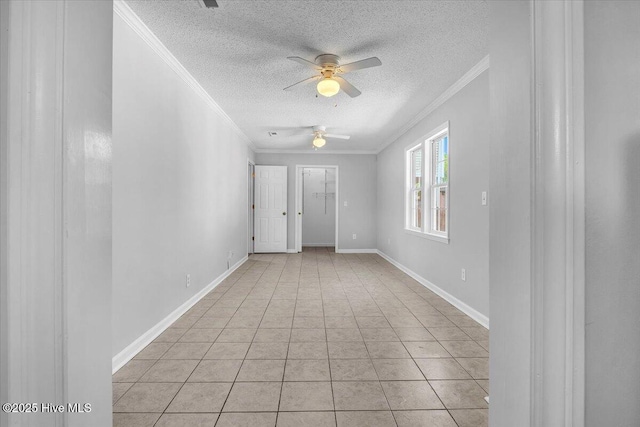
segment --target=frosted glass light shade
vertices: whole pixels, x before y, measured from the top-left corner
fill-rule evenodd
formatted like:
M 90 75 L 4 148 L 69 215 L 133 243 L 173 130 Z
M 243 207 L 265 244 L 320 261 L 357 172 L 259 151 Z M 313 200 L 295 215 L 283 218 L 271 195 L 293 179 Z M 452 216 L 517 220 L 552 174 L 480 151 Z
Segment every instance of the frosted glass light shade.
M 313 141 L 313 146 L 317 148 L 321 148 L 322 147 L 326 144 L 326 140 L 321 137 L 315 137 Z
M 317 89 L 318 93 L 326 97 L 331 97 L 338 93 L 340 89 L 339 83 L 335 80 L 331 78 L 324 78 L 319 81 L 317 85 Z

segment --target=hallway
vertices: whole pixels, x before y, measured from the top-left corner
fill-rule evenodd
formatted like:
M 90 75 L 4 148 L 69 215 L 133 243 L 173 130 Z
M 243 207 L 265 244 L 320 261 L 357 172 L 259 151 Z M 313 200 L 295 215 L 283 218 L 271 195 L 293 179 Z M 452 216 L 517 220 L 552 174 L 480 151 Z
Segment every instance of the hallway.
M 438 296 L 375 254 L 336 254 L 325 248 L 307 248 L 300 254 L 254 255 L 113 376 L 114 426 L 235 426 L 321 427 L 326 426 L 398 426 L 479 427 L 487 425 L 488 406 L 484 399 L 488 392 L 488 331 Z

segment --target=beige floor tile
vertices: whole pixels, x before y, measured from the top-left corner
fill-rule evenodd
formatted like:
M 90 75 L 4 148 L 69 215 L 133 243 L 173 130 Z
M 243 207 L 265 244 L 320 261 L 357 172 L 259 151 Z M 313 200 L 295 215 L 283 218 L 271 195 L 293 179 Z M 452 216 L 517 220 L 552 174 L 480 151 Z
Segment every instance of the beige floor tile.
M 262 319 L 262 315 L 243 315 L 235 314 L 231 319 L 226 326 L 227 329 L 231 328 L 236 329 L 251 329 L 255 328 L 257 329 L 260 324 Z
M 481 341 L 476 341 L 478 344 L 488 352 L 490 351 L 489 340 L 479 340 Z
M 264 412 L 260 413 L 221 413 L 216 427 L 274 427 L 276 423 L 277 412 Z
M 391 381 L 398 380 L 423 380 L 425 379 L 420 370 L 412 359 L 373 359 L 372 361 L 378 376 L 380 380 L 387 380 Z
M 185 382 L 198 364 L 198 360 L 159 360 L 140 378 L 139 382 Z
M 455 360 L 457 360 L 460 365 L 468 371 L 471 376 L 475 379 L 480 380 L 489 380 L 489 358 L 459 358 Z
M 302 329 L 317 328 L 325 328 L 324 317 L 320 316 L 314 317 L 294 317 L 293 324 L 293 329 L 299 329 L 304 328 Z
M 220 412 L 231 387 L 231 383 L 185 383 L 182 387 L 165 412 L 183 413 L 200 412 L 212 413 L 213 412 Z
M 140 379 L 145 372 L 155 364 L 155 360 L 134 360 L 136 359 L 130 361 L 122 367 L 113 375 L 112 380 L 114 382 L 135 382 Z
M 391 325 L 394 329 L 397 328 L 419 328 L 423 326 L 415 317 L 411 316 L 388 316 L 388 320 Z
M 404 345 L 400 342 L 380 342 L 370 341 L 366 343 L 369 354 L 371 358 L 382 358 L 386 359 L 395 358 L 411 358 Z
M 177 393 L 182 385 L 175 383 L 137 383 L 132 386 L 120 399 L 114 406 L 113 412 L 163 412 Z
M 203 359 L 244 359 L 248 350 L 250 346 L 250 343 L 229 343 L 215 342 L 211 347 L 205 355 Z
M 353 411 L 380 410 L 390 410 L 382 388 L 378 381 L 356 382 L 338 382 L 334 381 L 332 384 L 336 411 L 340 411 L 349 410 Z
M 436 339 L 440 341 L 461 340 L 473 340 L 464 331 L 456 326 L 451 327 L 429 327 L 428 330 Z
M 426 342 L 405 342 L 404 344 L 410 354 L 414 358 L 441 358 L 445 357 L 447 358 L 452 357 L 441 344 L 437 342 L 433 341 L 428 341 Z
M 189 360 L 187 359 L 197 360 L 202 359 L 211 346 L 211 343 L 175 343 L 162 357 L 162 359 L 174 359 Z
M 269 315 L 265 315 L 260 324 L 259 328 L 291 328 L 293 321 L 293 312 L 290 316 L 280 315 L 275 316 Z
M 462 330 L 474 340 L 478 341 L 481 340 L 489 340 L 489 330 L 483 327 L 461 327 Z
M 337 328 L 357 328 L 358 326 L 356 322 L 355 317 L 351 316 L 329 316 L 325 315 L 325 327 L 334 329 Z
M 330 381 L 331 379 L 329 365 L 329 361 L 326 359 L 310 360 L 300 360 L 290 359 L 286 361 L 286 365 L 284 377 L 284 381 Z
M 453 358 L 440 358 L 438 359 L 415 359 L 415 362 L 428 380 L 462 379 L 471 379 L 471 377 L 465 369 Z
M 398 427 L 457 427 L 457 425 L 453 419 L 446 410 L 422 410 L 418 411 L 394 411 L 394 414 Z
M 398 337 L 392 328 L 361 328 L 360 331 L 365 341 L 400 341 Z
M 321 411 L 334 409 L 333 402 L 332 390 L 330 382 L 284 382 L 282 388 L 282 394 L 280 400 L 280 411 Z
M 338 328 L 334 329 L 327 329 L 327 340 L 331 342 L 348 342 L 363 341 L 362 335 L 360 333 L 359 329 L 355 328 Z
M 378 377 L 372 363 L 369 359 L 336 359 L 331 361 L 330 365 L 331 373 L 331 379 L 334 381 L 377 381 Z
M 488 352 L 474 341 L 442 341 L 442 346 L 454 357 L 458 358 L 465 357 L 488 358 L 489 356 Z
M 245 360 L 235 381 L 247 382 L 270 381 L 282 381 L 284 372 L 285 360 Z
M 457 423 L 459 427 L 488 427 L 488 410 L 484 409 L 460 409 L 458 410 L 451 410 L 450 412 L 453 417 Z
M 423 316 L 416 316 L 423 326 L 425 326 L 429 331 L 433 327 L 452 327 L 457 326 L 453 322 L 443 315 L 427 315 Z
M 113 413 L 113 427 L 153 427 L 156 422 L 161 414 L 159 413 Z
M 370 316 L 366 317 L 362 316 L 359 316 L 355 318 L 359 328 L 390 328 L 391 326 L 385 317 L 379 316 Z
M 291 338 L 291 342 L 326 342 L 326 334 L 324 328 L 311 328 L 309 329 L 292 329 Z
M 336 412 L 337 427 L 396 427 L 393 415 L 390 411 L 347 411 L 345 412 Z
M 282 382 L 239 382 L 234 384 L 230 394 L 224 407 L 222 412 L 266 412 L 277 411 L 279 402 Z
M 114 405 L 118 400 L 118 399 L 124 395 L 127 390 L 129 390 L 134 383 L 113 383 L 112 386 L 112 401 Z
M 223 329 L 189 329 L 177 342 L 185 342 L 208 343 L 213 343 L 220 334 Z
M 289 344 L 284 342 L 271 342 L 259 343 L 256 342 L 252 343 L 246 356 L 246 359 L 287 359 L 287 352 Z
M 327 343 L 323 342 L 308 342 L 296 343 L 293 342 L 289 344 L 288 359 L 324 359 L 328 358 L 327 347 Z
M 182 316 L 172 324 L 172 327 L 179 328 L 190 328 L 199 320 L 200 316 Z
M 217 338 L 215 342 L 234 342 L 238 343 L 243 342 L 252 342 L 256 332 L 256 329 L 224 329 Z
M 277 427 L 336 427 L 335 414 L 334 412 L 279 412 L 277 422 Z
M 429 381 L 439 397 L 445 405 L 447 409 L 464 409 L 487 408 L 488 405 L 484 399 L 486 393 L 474 380 L 437 380 L 435 381 Z
M 143 359 L 154 360 L 160 359 L 165 352 L 172 346 L 172 343 L 159 343 L 153 342 L 147 346 L 134 357 L 135 360 L 139 360 Z
M 200 383 L 211 382 L 233 382 L 235 379 L 242 364 L 242 360 L 230 360 L 232 359 L 222 360 L 213 359 L 211 360 L 202 360 L 195 369 L 187 381 Z
M 252 342 L 284 342 L 288 343 L 290 341 L 291 329 L 285 328 L 268 328 L 263 329 L 258 329 L 258 330 Z
M 382 381 L 381 384 L 389 404 L 392 410 L 436 409 L 444 409 L 443 405 L 427 381 Z
M 419 327 L 406 327 L 394 328 L 394 330 L 401 341 L 435 341 L 435 337 L 427 331 L 427 329 L 421 326 Z
M 449 320 L 450 320 L 456 325 L 460 327 L 482 327 L 478 323 L 469 317 L 465 315 L 453 315 L 451 316 L 447 316 Z
M 488 393 L 486 394 L 490 394 L 489 381 L 490 380 L 476 380 L 476 382 Z
M 332 359 L 359 359 L 368 358 L 369 354 L 366 347 L 364 342 L 329 342 L 328 345 L 329 357 Z
M 182 427 L 186 426 L 193 427 L 213 427 L 218 419 L 218 413 L 204 413 L 182 414 L 178 414 L 164 413 L 154 427 Z
M 225 327 L 229 321 L 231 317 L 201 317 L 192 327 L 192 329 L 220 329 Z

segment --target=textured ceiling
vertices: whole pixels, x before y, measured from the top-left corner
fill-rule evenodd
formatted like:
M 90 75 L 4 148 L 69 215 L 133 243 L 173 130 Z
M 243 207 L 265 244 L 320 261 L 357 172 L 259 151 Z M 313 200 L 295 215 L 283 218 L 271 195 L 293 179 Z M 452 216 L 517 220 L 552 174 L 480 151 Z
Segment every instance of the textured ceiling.
M 351 135 L 351 141 L 329 140 L 324 150 L 361 150 L 374 151 L 395 139 L 403 126 L 484 57 L 488 52 L 488 7 L 485 1 L 218 1 L 218 9 L 202 9 L 196 0 L 146 1 L 127 0 L 127 3 L 259 149 L 310 150 L 311 137 L 301 128 L 324 124 L 330 133 Z M 311 61 L 322 52 L 340 55 L 343 64 L 374 56 L 381 59 L 383 66 L 345 74 L 346 78 L 363 93 L 353 100 L 342 92 L 332 98 L 316 97 L 315 83 L 284 92 L 283 88 L 312 75 L 314 71 L 285 58 L 297 55 Z M 267 131 L 278 131 L 278 136 L 270 137 Z

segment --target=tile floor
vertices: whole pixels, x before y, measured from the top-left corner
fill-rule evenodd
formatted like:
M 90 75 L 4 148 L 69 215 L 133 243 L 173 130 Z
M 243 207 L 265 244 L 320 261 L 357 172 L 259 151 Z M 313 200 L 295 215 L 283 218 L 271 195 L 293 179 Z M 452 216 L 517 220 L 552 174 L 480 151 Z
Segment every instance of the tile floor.
M 448 303 L 375 254 L 336 254 L 324 248 L 305 248 L 302 254 L 255 255 L 198 303 L 113 376 L 114 427 L 142 427 L 197 426 L 322 427 L 451 426 L 478 427 L 487 426 L 488 412 L 484 398 L 488 393 L 488 331 Z

